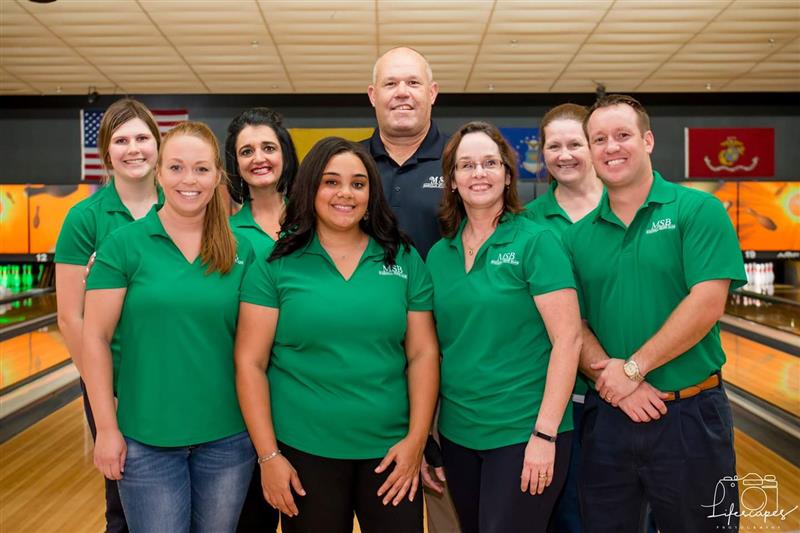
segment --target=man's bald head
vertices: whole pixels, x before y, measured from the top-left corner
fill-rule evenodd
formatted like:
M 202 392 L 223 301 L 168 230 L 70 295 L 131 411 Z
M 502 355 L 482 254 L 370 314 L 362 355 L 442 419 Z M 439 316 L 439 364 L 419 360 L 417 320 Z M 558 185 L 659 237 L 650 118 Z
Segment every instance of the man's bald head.
M 372 84 L 374 85 L 377 80 L 379 65 L 384 59 L 391 61 L 394 56 L 415 56 L 423 63 L 427 77 L 428 82 L 433 82 L 433 75 L 432 70 L 427 60 L 423 54 L 411 47 L 399 46 L 390 49 L 380 56 L 374 63 L 372 74 Z
M 438 84 L 433 81 L 432 72 L 427 60 L 420 52 L 408 47 L 397 47 L 385 52 L 376 62 L 373 69 L 373 82 L 368 88 L 368 95 L 375 110 L 379 128 L 384 138 L 401 138 L 418 137 L 426 132 L 430 125 L 431 109 L 438 94 Z

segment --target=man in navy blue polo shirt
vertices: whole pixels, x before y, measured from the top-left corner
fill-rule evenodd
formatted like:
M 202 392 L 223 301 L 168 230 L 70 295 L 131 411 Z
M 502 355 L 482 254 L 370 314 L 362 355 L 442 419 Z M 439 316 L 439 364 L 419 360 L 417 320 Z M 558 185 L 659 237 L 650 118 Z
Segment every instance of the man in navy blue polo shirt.
M 430 248 L 440 237 L 437 217 L 443 184 L 441 156 L 446 140 L 431 119 L 431 109 L 438 94 L 438 84 L 433 80 L 432 71 L 425 58 L 415 50 L 405 47 L 398 47 L 387 51 L 376 61 L 373 71 L 373 82 L 368 89 L 369 98 L 375 110 L 378 125 L 372 137 L 364 142 L 378 165 L 384 192 L 399 222 L 400 228 L 410 235 L 420 254 L 425 258 Z
M 433 79 L 432 71 L 426 59 L 417 51 L 407 47 L 399 47 L 388 50 L 374 64 L 372 84 L 368 88 L 368 95 L 375 110 L 378 125 L 371 138 L 363 142 L 377 163 L 385 194 L 402 230 L 409 234 L 424 259 L 432 245 L 440 239 L 438 212 L 444 183 L 441 162 L 441 157 L 446 140 L 431 119 L 431 110 L 438 94 L 438 85 Z M 456 514 L 444 483 L 444 473 L 438 458 L 433 469 L 423 462 L 423 474 L 429 533 L 450 533 L 459 531 Z

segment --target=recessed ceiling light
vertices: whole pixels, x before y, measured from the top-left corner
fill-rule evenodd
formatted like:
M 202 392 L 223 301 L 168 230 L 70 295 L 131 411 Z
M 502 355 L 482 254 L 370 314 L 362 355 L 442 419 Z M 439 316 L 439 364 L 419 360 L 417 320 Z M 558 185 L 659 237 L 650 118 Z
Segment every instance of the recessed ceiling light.
M 771 47 L 774 46 L 775 42 L 775 40 L 774 38 L 770 38 L 769 37 L 768 42 Z
M 279 87 L 279 85 L 277 84 L 272 84 L 271 87 L 273 89 L 278 89 Z
M 706 83 L 705 88 L 705 89 L 710 91 L 711 89 L 712 91 L 712 84 L 710 83 Z
M 488 83 L 488 87 L 487 87 L 490 92 L 495 90 L 495 85 L 490 83 L 489 85 Z
M 259 47 L 259 43 L 260 44 L 258 40 L 252 40 L 250 43 L 250 44 L 252 48 L 256 48 Z
M 63 91 L 62 85 L 61 87 L 60 85 L 56 87 L 56 92 L 57 94 L 61 94 Z
M 515 48 L 518 43 L 518 40 L 516 39 L 511 39 L 510 42 L 511 46 Z

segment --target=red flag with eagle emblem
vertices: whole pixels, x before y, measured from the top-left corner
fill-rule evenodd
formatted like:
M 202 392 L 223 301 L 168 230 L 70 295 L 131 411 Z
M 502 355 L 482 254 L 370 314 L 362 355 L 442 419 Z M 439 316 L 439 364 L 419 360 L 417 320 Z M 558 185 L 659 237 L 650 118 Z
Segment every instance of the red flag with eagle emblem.
M 712 178 L 723 179 L 737 177 L 757 177 L 761 178 L 774 177 L 774 128 L 685 128 L 686 160 L 685 166 L 686 178 Z

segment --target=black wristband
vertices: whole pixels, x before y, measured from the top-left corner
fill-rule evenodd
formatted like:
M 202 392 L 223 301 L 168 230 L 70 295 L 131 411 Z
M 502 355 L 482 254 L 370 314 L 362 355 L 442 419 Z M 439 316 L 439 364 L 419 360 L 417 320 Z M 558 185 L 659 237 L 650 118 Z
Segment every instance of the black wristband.
M 548 441 L 554 443 L 556 442 L 556 436 L 551 436 L 547 434 L 541 432 L 535 429 L 532 433 L 534 437 L 537 437 Z
M 429 466 L 436 468 L 443 466 L 442 454 L 439 445 L 435 440 L 432 435 L 429 435 L 424 449 L 424 453 L 425 459 Z

